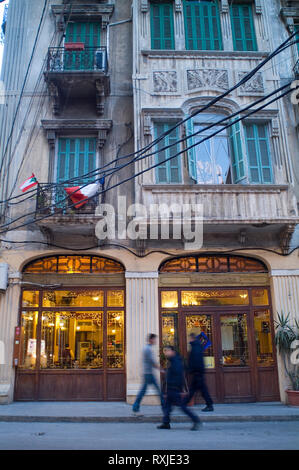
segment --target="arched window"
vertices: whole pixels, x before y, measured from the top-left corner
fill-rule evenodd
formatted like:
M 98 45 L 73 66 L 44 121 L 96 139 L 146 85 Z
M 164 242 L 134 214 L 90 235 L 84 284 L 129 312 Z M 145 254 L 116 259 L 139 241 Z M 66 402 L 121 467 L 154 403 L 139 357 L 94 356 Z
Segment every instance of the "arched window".
M 247 272 L 264 273 L 268 271 L 266 266 L 261 261 L 254 259 L 240 256 L 218 255 L 198 255 L 200 256 L 180 257 L 165 261 L 161 264 L 159 272 L 162 273 L 190 272 L 211 273 L 223 273 L 230 272 L 241 273 Z
M 90 255 L 77 256 L 79 255 L 58 255 L 49 257 L 42 258 L 29 263 L 24 267 L 23 272 L 33 274 L 46 274 L 50 273 L 63 274 L 86 274 L 91 273 L 95 274 L 108 273 L 122 273 L 125 271 L 123 265 L 116 261 L 107 258 Z

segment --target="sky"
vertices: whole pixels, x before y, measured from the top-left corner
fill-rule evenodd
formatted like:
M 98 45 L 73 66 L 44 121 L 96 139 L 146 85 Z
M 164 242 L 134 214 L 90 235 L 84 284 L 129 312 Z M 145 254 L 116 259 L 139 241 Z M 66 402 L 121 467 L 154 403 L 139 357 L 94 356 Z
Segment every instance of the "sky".
M 9 3 L 8 2 L 8 0 L 4 1 L 6 2 L 0 3 L 0 25 L 1 27 L 2 23 L 4 8 L 5 4 Z M 0 44 L 0 69 L 1 71 L 2 60 L 3 50 L 3 46 L 4 45 Z

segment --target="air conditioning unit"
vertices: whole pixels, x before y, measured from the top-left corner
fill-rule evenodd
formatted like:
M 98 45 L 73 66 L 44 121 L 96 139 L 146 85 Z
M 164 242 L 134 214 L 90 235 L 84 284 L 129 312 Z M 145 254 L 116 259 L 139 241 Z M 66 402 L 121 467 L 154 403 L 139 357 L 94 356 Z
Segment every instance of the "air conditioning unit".
M 8 286 L 8 264 L 6 263 L 0 263 L 0 293 L 3 292 L 5 292 Z
M 98 70 L 106 70 L 106 51 L 104 50 L 97 50 L 95 53 L 95 69 Z

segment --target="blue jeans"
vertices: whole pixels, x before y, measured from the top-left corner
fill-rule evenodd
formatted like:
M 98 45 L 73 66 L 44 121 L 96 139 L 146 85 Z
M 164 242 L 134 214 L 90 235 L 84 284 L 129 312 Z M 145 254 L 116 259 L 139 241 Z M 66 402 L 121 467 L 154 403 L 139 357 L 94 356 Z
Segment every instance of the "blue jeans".
M 133 410 L 134 412 L 138 412 L 140 407 L 140 404 L 146 392 L 148 385 L 153 385 L 156 389 L 160 397 L 162 409 L 164 405 L 164 403 L 163 398 L 158 384 L 154 375 L 152 374 L 144 374 L 144 380 L 143 385 L 139 392 L 137 397 L 133 405 Z
M 180 392 L 173 390 L 168 390 L 167 395 L 166 402 L 163 410 L 164 412 L 163 420 L 163 424 L 169 424 L 170 422 L 170 416 L 173 406 L 177 406 L 180 407 L 183 412 L 195 423 L 199 423 L 200 421 L 199 417 L 190 410 L 185 402 L 182 398 Z

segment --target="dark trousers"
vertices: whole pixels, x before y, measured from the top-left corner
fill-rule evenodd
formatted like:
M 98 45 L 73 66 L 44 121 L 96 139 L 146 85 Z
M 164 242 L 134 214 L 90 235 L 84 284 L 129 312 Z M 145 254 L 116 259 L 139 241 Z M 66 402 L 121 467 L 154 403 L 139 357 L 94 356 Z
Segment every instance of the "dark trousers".
M 182 398 L 180 392 L 172 390 L 168 390 L 167 392 L 166 401 L 163 410 L 164 414 L 163 419 L 163 423 L 165 424 L 169 424 L 170 422 L 170 416 L 173 406 L 177 406 L 180 407 L 183 412 L 195 423 L 201 422 L 200 421 L 198 417 L 198 416 L 193 413 L 187 406 L 185 402 Z
M 208 390 L 207 386 L 205 382 L 205 378 L 204 374 L 199 374 L 195 373 L 192 377 L 192 380 L 189 392 L 189 395 L 186 402 L 189 402 L 193 397 L 198 390 L 201 394 L 205 401 L 207 406 L 212 406 L 213 402 Z
M 147 388 L 149 385 L 153 385 L 156 389 L 159 395 L 161 400 L 161 405 L 163 409 L 164 404 L 162 395 L 158 384 L 154 375 L 152 374 L 144 374 L 144 379 L 143 384 L 133 405 L 133 411 L 138 412 L 140 407 L 140 404 L 146 392 Z

